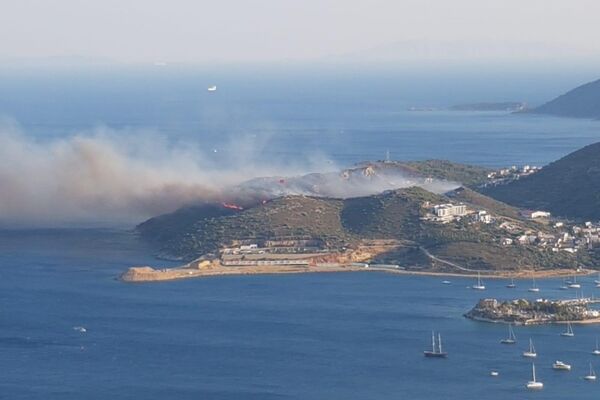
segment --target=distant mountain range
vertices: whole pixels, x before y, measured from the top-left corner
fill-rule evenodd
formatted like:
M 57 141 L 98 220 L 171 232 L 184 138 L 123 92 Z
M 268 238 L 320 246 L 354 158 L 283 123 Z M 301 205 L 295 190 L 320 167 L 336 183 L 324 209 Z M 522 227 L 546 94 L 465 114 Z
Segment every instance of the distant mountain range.
M 519 207 L 525 208 L 546 210 L 556 215 L 570 218 L 600 220 L 600 142 L 586 146 L 544 167 L 538 172 L 507 184 L 482 189 L 483 193 L 503 202 Z
M 528 111 L 535 113 L 545 114 L 566 117 L 600 119 L 600 79 L 595 81 L 582 85 L 540 106 Z

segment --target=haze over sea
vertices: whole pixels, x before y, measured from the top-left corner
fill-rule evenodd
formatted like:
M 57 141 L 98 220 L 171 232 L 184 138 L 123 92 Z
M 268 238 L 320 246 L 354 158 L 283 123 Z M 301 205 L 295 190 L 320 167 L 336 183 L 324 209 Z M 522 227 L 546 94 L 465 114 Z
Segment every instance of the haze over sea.
M 442 285 L 440 278 L 399 276 L 381 273 L 355 273 L 225 277 L 139 285 L 122 284 L 114 279 L 131 264 L 174 265 L 153 258 L 151 249 L 139 241 L 127 225 L 112 229 L 1 229 L 0 233 L 0 398 L 13 399 L 365 399 L 564 398 L 576 394 L 578 399 L 598 399 L 599 385 L 581 380 L 592 360 L 600 371 L 600 361 L 590 354 L 600 330 L 597 326 L 575 326 L 575 338 L 560 337 L 561 326 L 516 328 L 517 346 L 501 346 L 498 341 L 506 335 L 506 326 L 473 322 L 461 317 L 483 294 L 466 289 L 472 279 L 452 278 L 452 285 Z M 494 112 L 405 111 L 412 106 L 440 108 L 459 103 L 513 100 L 538 104 L 582 82 L 571 78 L 531 80 L 531 76 L 512 76 L 511 83 L 481 73 L 471 80 L 462 74 L 387 74 L 329 71 L 309 74 L 252 71 L 196 72 L 158 68 L 140 71 L 23 73 L 0 73 L 0 115 L 17 122 L 26 136 L 42 142 L 66 138 L 102 125 L 125 137 L 132 132 L 165 135 L 170 139 L 200 146 L 216 165 L 234 157 L 232 142 L 242 137 L 260 159 L 300 163 L 309 158 L 322 157 L 344 167 L 363 160 L 382 159 L 388 149 L 395 160 L 439 158 L 494 167 L 528 164 L 543 165 L 599 138 L 600 122 Z M 519 356 L 531 335 L 539 353 L 536 366 L 546 389 L 541 393 L 527 393 L 523 386 L 530 377 L 531 363 Z M 486 297 L 529 297 L 529 282 L 519 281 L 515 291 L 504 288 L 505 281 L 487 281 Z M 430 330 L 441 331 L 449 359 L 443 360 L 424 359 L 421 352 L 430 345 Z M 558 290 L 559 280 L 541 280 L 539 296 L 563 298 L 576 294 Z M 573 364 L 573 372 L 561 373 L 550 370 L 556 358 Z M 585 296 L 596 292 L 591 277 L 581 279 Z M 205 87 L 216 83 L 218 91 L 209 95 Z M 496 379 L 488 375 L 493 368 L 501 373 Z M 85 334 L 73 327 L 86 327 Z

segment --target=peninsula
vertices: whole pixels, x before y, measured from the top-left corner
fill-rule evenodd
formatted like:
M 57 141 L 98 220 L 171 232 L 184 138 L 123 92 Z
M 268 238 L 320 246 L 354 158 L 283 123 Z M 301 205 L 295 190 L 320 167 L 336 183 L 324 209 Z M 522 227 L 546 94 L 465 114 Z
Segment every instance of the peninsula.
M 555 163 L 543 168 L 527 166 L 496 170 L 437 160 L 401 162 L 387 160 L 363 163 L 337 173 L 318 173 L 288 178 L 274 177 L 258 178 L 241 184 L 223 193 L 223 201 L 208 201 L 150 219 L 137 227 L 137 232 L 155 247 L 160 257 L 181 260 L 183 265 L 177 268 L 133 267 L 121 277 L 126 281 L 155 281 L 214 275 L 382 270 L 406 273 L 451 274 L 518 277 L 525 273 L 540 277 L 594 272 L 600 260 L 600 223 L 558 218 L 544 208 L 518 208 L 488 196 L 540 180 L 555 171 Z M 580 157 L 599 145 L 592 145 L 565 158 L 580 160 L 580 164 L 595 163 L 588 157 Z M 568 193 L 584 190 L 572 186 Z M 573 180 L 573 185 L 586 183 Z

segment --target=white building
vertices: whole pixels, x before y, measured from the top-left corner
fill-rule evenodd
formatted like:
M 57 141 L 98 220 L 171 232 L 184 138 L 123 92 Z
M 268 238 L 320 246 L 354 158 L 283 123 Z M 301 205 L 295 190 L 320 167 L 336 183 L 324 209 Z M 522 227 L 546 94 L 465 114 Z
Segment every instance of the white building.
M 532 219 L 541 218 L 547 218 L 551 216 L 551 213 L 549 212 L 537 210 L 536 211 L 526 210 L 525 210 L 520 213 L 524 216 L 524 217 Z
M 446 218 L 458 216 L 464 216 L 467 212 L 466 205 L 462 204 L 455 205 L 450 203 L 448 204 L 443 204 L 434 206 L 433 210 L 436 216 L 440 218 Z

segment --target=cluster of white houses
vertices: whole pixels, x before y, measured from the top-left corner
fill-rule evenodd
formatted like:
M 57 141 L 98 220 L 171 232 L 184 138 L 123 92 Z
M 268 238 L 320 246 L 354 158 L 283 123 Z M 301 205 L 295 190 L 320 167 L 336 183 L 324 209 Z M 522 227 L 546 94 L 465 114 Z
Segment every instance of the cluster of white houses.
M 517 165 L 509 168 L 502 169 L 488 173 L 487 178 L 490 180 L 483 186 L 492 186 L 509 183 L 522 177 L 530 175 L 539 171 L 541 167 L 526 165 L 518 169 Z
M 582 249 L 592 249 L 600 245 L 600 225 L 590 222 L 586 222 L 583 226 L 577 225 L 567 225 L 563 222 L 555 222 L 553 227 L 561 230 L 553 233 L 529 230 L 518 234 L 512 238 L 508 237 L 502 239 L 501 243 L 504 245 L 518 244 L 525 245 L 534 245 L 541 248 L 549 249 L 554 252 L 564 251 L 570 253 L 575 253 Z M 513 234 L 519 229 L 505 222 L 500 227 Z
M 448 223 L 452 221 L 457 221 L 464 217 L 469 215 L 469 221 L 488 224 L 498 221 L 500 223 L 499 227 L 509 234 L 499 239 L 502 246 L 519 245 L 529 245 L 557 252 L 562 251 L 574 253 L 583 248 L 590 249 L 600 245 L 600 225 L 587 222 L 582 226 L 574 225 L 559 221 L 554 221 L 555 232 L 541 231 L 529 229 L 525 230 L 518 224 L 495 216 L 484 210 L 469 210 L 466 205 L 462 203 L 452 204 L 454 203 L 432 204 L 427 202 L 422 205 L 427 209 L 427 214 L 421 219 L 441 223 Z M 551 214 L 547 211 L 533 210 L 522 210 L 520 213 L 522 217 L 534 220 L 551 218 Z

